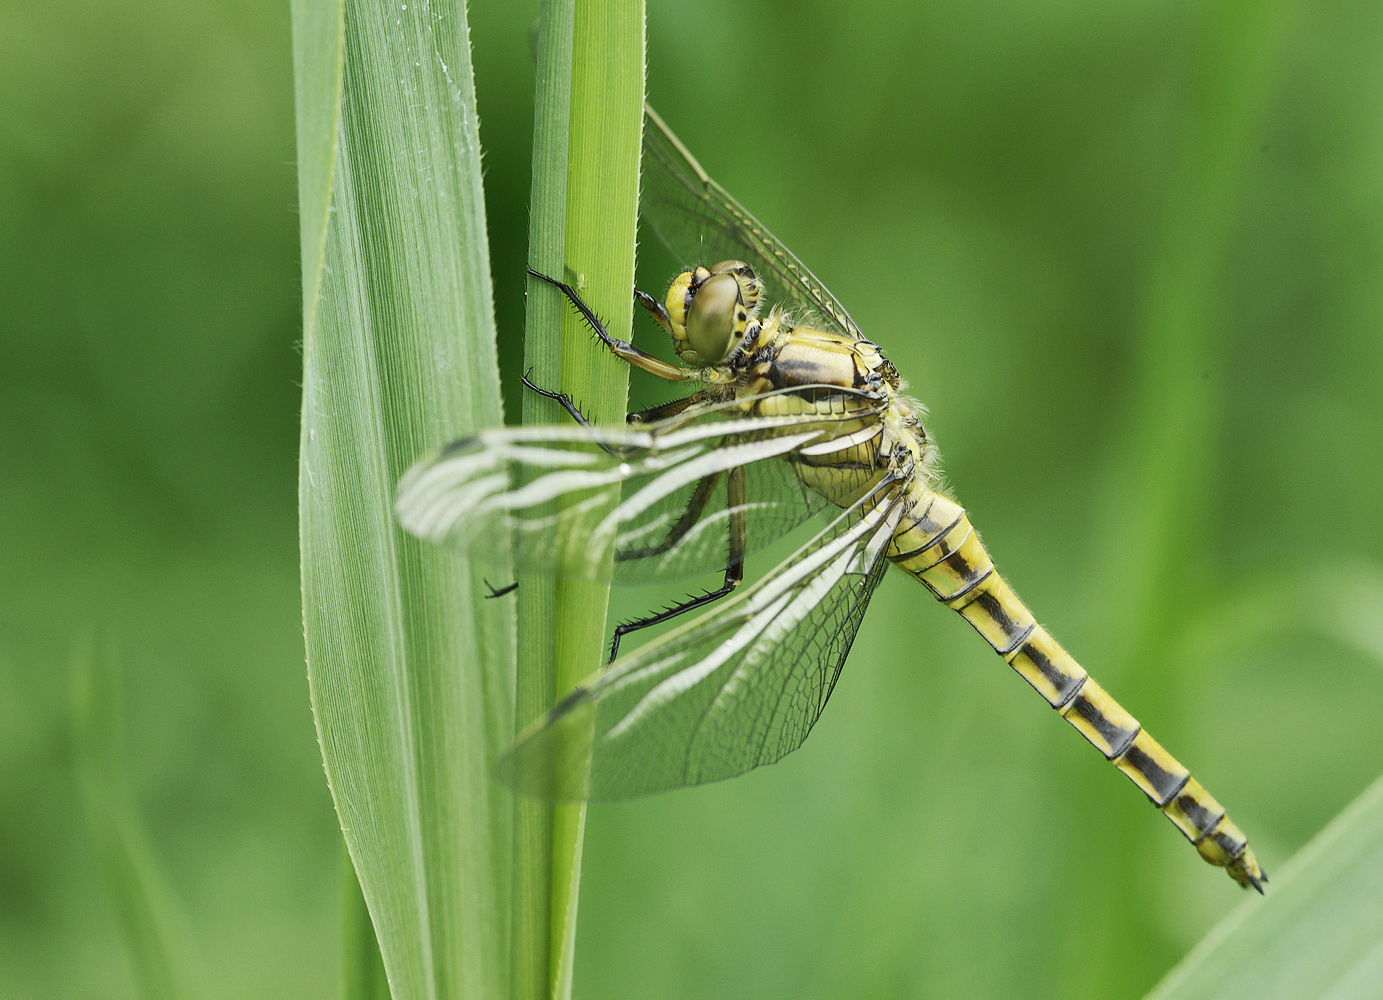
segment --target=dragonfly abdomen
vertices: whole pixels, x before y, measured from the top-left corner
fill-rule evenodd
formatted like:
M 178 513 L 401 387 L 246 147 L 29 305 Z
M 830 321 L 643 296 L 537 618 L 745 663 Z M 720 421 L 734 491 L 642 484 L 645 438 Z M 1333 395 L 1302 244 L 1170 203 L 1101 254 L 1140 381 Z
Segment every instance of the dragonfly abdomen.
M 1242 832 L 1228 818 L 1225 811 L 1173 756 L 1163 749 L 1044 629 L 998 573 L 961 505 L 920 485 L 914 488 L 911 511 L 900 522 L 888 554 L 895 564 L 921 581 L 939 600 L 963 616 L 1007 662 L 1098 750 L 1146 794 L 1151 802 L 1188 838 L 1207 862 L 1225 868 L 1239 884 L 1260 889 L 1266 879 Z

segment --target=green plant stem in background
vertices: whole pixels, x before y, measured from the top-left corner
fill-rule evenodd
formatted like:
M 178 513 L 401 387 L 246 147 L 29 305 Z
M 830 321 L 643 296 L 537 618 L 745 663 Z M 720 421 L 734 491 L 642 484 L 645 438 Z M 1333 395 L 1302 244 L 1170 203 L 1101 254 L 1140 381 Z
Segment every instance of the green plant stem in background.
M 362 894 L 354 867 L 347 852 L 343 850 L 341 860 L 341 887 L 340 937 L 341 947 L 340 976 L 340 1000 L 390 1000 L 388 981 L 374 927 Z
M 500 997 L 508 994 L 510 803 L 493 779 L 494 759 L 513 733 L 513 615 L 509 602 L 485 600 L 480 568 L 403 534 L 392 515 L 396 483 L 406 468 L 428 449 L 502 420 L 475 106 L 465 6 L 458 0 L 413 4 L 295 0 L 293 13 L 303 271 L 304 369 L 299 498 L 304 626 L 312 706 L 330 790 L 382 953 L 394 1000 Z
M 531 268 L 574 284 L 617 336 L 627 336 L 631 323 L 644 75 L 644 5 L 626 0 L 548 0 L 540 18 L 529 258 Z M 547 805 L 521 800 L 516 804 L 514 967 L 516 997 L 570 995 L 585 806 Z M 519 674 L 515 691 L 519 726 L 528 723 L 602 662 L 609 588 L 524 574 L 519 577 Z M 568 393 L 594 422 L 622 422 L 627 394 L 627 367 L 598 347 L 555 288 L 529 279 L 524 365 L 538 385 Z M 555 402 L 528 392 L 523 403 L 524 424 L 552 424 L 565 418 Z
M 1215 388 L 1209 371 L 1220 364 L 1223 283 L 1227 244 L 1239 214 L 1248 152 L 1253 146 L 1278 62 L 1290 0 L 1227 0 L 1207 9 L 1187 88 L 1186 122 L 1164 200 L 1163 227 L 1150 262 L 1139 340 L 1138 373 L 1125 446 L 1118 451 L 1126 460 L 1115 472 L 1120 527 L 1112 530 L 1109 580 L 1118 580 L 1111 619 L 1124 625 L 1113 639 L 1113 659 L 1154 658 L 1151 639 L 1167 624 L 1164 616 L 1184 610 L 1187 560 L 1203 540 L 1205 488 L 1215 435 Z
M 1168 661 L 1166 638 L 1196 609 L 1187 596 L 1208 589 L 1188 587 L 1190 573 L 1204 570 L 1195 559 L 1205 545 L 1207 490 L 1217 414 L 1210 369 L 1218 365 L 1226 252 L 1241 200 L 1247 154 L 1260 123 L 1280 47 L 1289 0 L 1226 0 L 1203 9 L 1185 89 L 1185 120 L 1163 199 L 1162 225 L 1150 259 L 1138 339 L 1137 367 L 1124 439 L 1116 446 L 1104 509 L 1112 513 L 1104 531 L 1103 559 L 1094 576 L 1102 585 L 1101 621 L 1117 624 L 1103 634 L 1088 664 L 1093 673 L 1110 674 L 1103 664 L 1118 665 L 1127 681 L 1112 675 L 1132 712 L 1160 730 L 1182 696 Z M 1123 920 L 1099 922 L 1101 928 L 1146 926 L 1147 915 L 1134 905 L 1132 852 L 1144 841 L 1142 832 L 1129 840 L 1126 861 L 1098 877 L 1087 871 L 1081 882 L 1089 911 L 1120 907 Z M 1105 930 L 1092 937 L 1084 920 L 1070 933 L 1069 946 L 1083 955 L 1114 946 Z M 1161 959 L 1144 948 L 1152 974 Z M 1071 983 L 1074 996 L 1095 984 Z M 1109 964 L 1095 961 L 1081 967 L 1104 970 Z M 1147 823 L 1146 835 L 1169 835 Z M 1155 686 L 1137 679 L 1156 675 Z M 1182 755 L 1170 732 L 1168 745 Z
M 73 657 L 71 703 L 73 758 L 90 843 L 105 882 L 140 995 L 151 1000 L 177 1000 L 194 995 L 187 980 L 187 947 L 177 931 L 185 924 L 162 877 L 136 809 L 123 762 L 122 705 L 119 661 L 108 641 L 99 644 L 89 636 L 78 645 Z

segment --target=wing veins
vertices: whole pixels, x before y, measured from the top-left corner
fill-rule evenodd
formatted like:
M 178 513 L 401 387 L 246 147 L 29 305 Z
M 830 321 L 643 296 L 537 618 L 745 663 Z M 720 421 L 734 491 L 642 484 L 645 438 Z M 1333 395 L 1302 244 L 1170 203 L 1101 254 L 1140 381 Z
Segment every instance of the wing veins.
M 867 602 L 877 584 L 878 570 L 882 568 L 882 563 L 879 559 L 879 546 L 875 550 L 872 563 L 862 575 L 867 579 L 873 575 L 874 582 L 866 584 L 857 596 L 846 616 L 847 621 L 861 601 Z M 844 662 L 855 636 L 850 635 L 834 667 L 834 676 L 824 696 L 817 707 L 815 715 L 819 716 L 834 689 L 835 683 L 843 669 Z M 793 675 L 790 671 L 785 673 L 776 699 L 760 699 L 761 710 L 777 711 L 782 702 L 786 688 Z M 756 756 L 762 759 L 772 730 L 770 726 L 765 726 Z M 889 503 L 890 512 L 899 506 L 902 491 L 896 491 Z M 862 517 L 860 523 L 864 523 L 869 514 L 883 505 L 882 499 Z M 755 715 L 756 725 L 759 717 Z M 876 534 L 879 527 L 875 526 Z
M 724 717 L 727 705 L 722 696 L 736 679 L 749 676 L 747 658 L 758 668 L 770 663 L 783 640 L 768 641 L 784 613 L 799 604 L 802 612 L 786 628 L 786 637 L 802 626 L 848 576 L 857 576 L 864 582 L 854 590 L 843 592 L 837 600 L 847 609 L 842 621 L 849 621 L 873 593 L 882 564 L 880 538 L 891 534 L 902 493 L 893 480 L 884 480 L 806 545 L 735 604 L 710 613 L 688 625 L 683 649 L 713 636 L 739 618 L 739 629 L 708 655 L 700 657 L 659 682 L 601 736 L 602 742 L 621 738 L 731 663 L 734 669 L 699 713 L 685 742 L 681 772 L 683 784 L 699 781 L 692 762 L 707 720 L 713 713 Z M 777 696 L 757 699 L 757 709 L 746 729 L 763 729 L 753 757 L 763 763 L 773 725 L 762 726 L 764 712 L 778 713 L 789 684 L 803 679 L 789 669 L 783 673 Z M 622 678 L 607 678 L 612 692 L 647 675 L 650 668 L 666 669 L 668 662 L 684 655 L 675 644 L 654 662 Z M 805 727 L 809 730 L 825 705 L 854 637 L 849 636 L 834 664 L 815 664 L 831 671 L 832 677 L 824 696 L 816 700 Z M 811 552 L 812 545 L 835 530 L 863 508 L 863 513 L 838 536 Z M 813 589 L 831 567 L 839 568 L 828 586 L 807 602 Z M 869 561 L 862 572 L 851 573 L 851 565 L 863 552 Z M 833 617 L 830 612 L 805 640 L 809 643 Z M 828 643 L 822 653 L 832 651 Z
M 645 106 L 646 117 L 644 143 L 646 169 L 640 211 L 675 258 L 691 249 L 672 245 L 668 225 L 681 228 L 669 213 L 681 213 L 684 223 L 711 229 L 743 259 L 776 277 L 784 287 L 774 290 L 805 314 L 795 317 L 800 323 L 815 315 L 839 331 L 856 338 L 860 331 L 841 303 L 789 249 L 708 174 L 650 106 Z

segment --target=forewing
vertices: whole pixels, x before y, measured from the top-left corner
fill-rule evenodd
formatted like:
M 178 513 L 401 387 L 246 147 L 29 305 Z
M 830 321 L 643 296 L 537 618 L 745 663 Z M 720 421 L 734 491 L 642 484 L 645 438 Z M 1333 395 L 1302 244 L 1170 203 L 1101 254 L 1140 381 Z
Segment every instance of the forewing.
M 518 740 L 500 762 L 500 777 L 521 792 L 551 800 L 620 799 L 731 777 L 781 758 L 801 745 L 826 705 L 887 559 L 884 554 L 903 511 L 901 484 L 886 481 L 761 580 L 690 623 L 622 657 L 609 670 L 575 690 Z
M 522 567 L 592 579 L 614 557 L 616 578 L 624 583 L 677 578 L 727 567 L 730 515 L 744 518 L 747 551 L 755 551 L 779 539 L 829 503 L 801 484 L 786 458 L 830 433 L 819 413 L 779 417 L 730 417 L 712 410 L 691 423 L 676 420 L 648 427 L 511 427 L 484 431 L 424 457 L 401 479 L 396 509 L 404 529 L 427 540 L 452 545 L 483 561 L 509 551 Z M 732 469 L 745 468 L 746 502 L 730 511 L 726 483 Z M 706 495 L 689 528 L 666 544 L 700 488 Z
M 673 256 L 682 263 L 690 263 L 687 254 L 696 255 L 707 265 L 726 259 L 743 259 L 769 286 L 766 291 L 769 302 L 783 300 L 796 323 L 805 323 L 817 320 L 830 329 L 857 337 L 860 331 L 841 304 L 801 261 L 709 176 L 650 106 L 646 106 L 640 214 Z

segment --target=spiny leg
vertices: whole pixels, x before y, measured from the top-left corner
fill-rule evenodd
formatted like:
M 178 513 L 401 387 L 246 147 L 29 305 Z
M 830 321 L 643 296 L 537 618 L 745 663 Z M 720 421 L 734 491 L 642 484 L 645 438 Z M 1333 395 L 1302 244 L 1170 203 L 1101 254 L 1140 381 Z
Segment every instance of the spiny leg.
M 643 307 L 667 334 L 671 337 L 672 329 L 669 315 L 664 304 L 651 296 L 635 287 L 634 294 L 636 302 Z
M 698 481 L 697 486 L 685 509 L 660 543 L 642 548 L 616 552 L 615 561 L 630 561 L 636 559 L 647 558 L 664 553 L 672 549 L 702 517 L 710 498 L 724 473 L 717 472 L 704 477 Z
M 592 426 L 589 421 L 567 394 L 561 392 L 549 390 L 541 387 L 529 379 L 530 368 L 521 375 L 522 384 L 529 389 L 544 397 L 555 401 L 580 425 L 588 428 Z
M 696 408 L 708 399 L 708 394 L 699 391 L 693 395 L 627 414 L 625 419 L 629 424 L 640 425 L 657 422 L 683 414 L 690 410 L 694 411 L 689 417 L 694 416 Z M 546 389 L 538 385 L 529 378 L 530 369 L 521 376 L 522 385 L 544 397 L 558 402 L 571 418 L 581 426 L 589 429 L 593 426 L 572 399 L 564 393 Z M 596 443 L 609 454 L 618 458 L 628 457 L 634 449 L 621 449 L 610 446 L 596 438 Z
M 699 392 L 686 397 L 627 414 L 626 421 L 631 424 L 647 424 L 678 416 L 709 399 L 709 393 Z
M 596 313 L 584 302 L 574 288 L 560 280 L 543 274 L 529 267 L 527 273 L 557 287 L 566 297 L 605 346 L 615 355 L 628 363 L 669 381 L 695 381 L 698 377 L 696 373 L 662 361 L 636 348 L 628 342 L 612 336 Z
M 591 430 L 594 443 L 611 456 L 621 460 L 627 458 L 635 449 L 614 447 L 603 441 L 594 432 L 593 426 L 567 394 L 542 388 L 528 378 L 528 371 L 520 377 L 524 386 L 544 397 L 555 401 L 581 426 Z
M 655 615 L 618 625 L 614 631 L 609 662 L 615 661 L 622 636 L 630 632 L 666 622 L 688 612 L 709 604 L 727 595 L 741 583 L 743 578 L 746 541 L 746 529 L 744 513 L 746 499 L 745 470 L 740 466 L 729 470 L 727 483 L 729 519 L 729 557 L 723 584 L 720 588 L 672 606 Z M 688 512 L 696 502 L 708 477 L 702 481 L 688 508 Z M 690 519 L 683 533 L 700 517 L 699 513 Z M 715 485 L 713 481 L 704 494 L 707 499 Z M 688 517 L 686 512 L 673 531 Z M 702 509 L 707 501 L 704 497 L 701 501 Z M 676 542 L 668 542 L 668 548 Z

